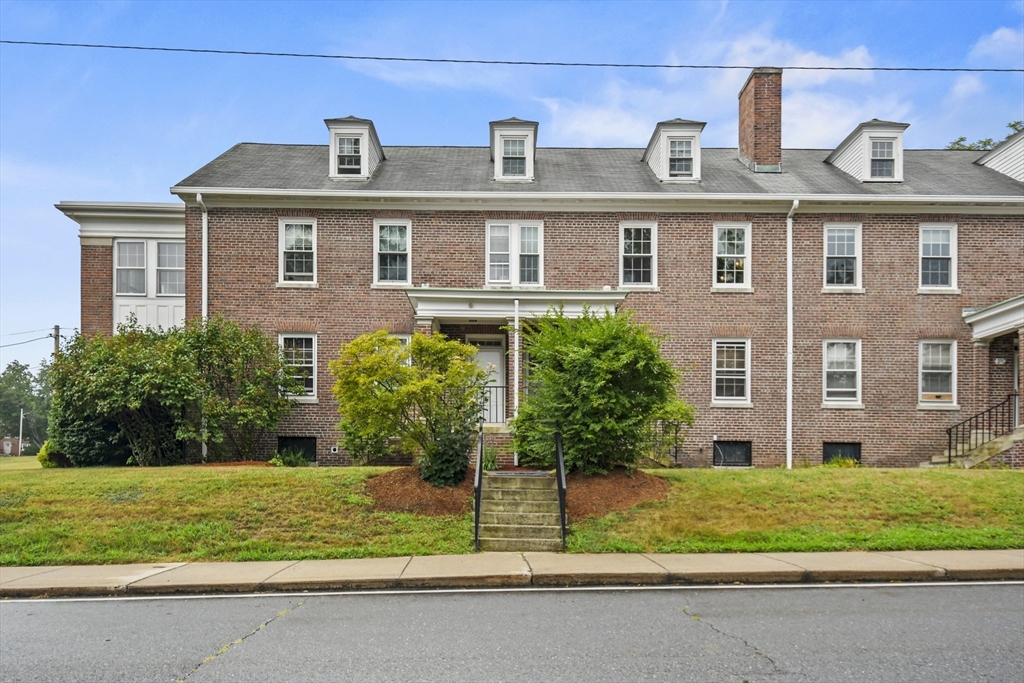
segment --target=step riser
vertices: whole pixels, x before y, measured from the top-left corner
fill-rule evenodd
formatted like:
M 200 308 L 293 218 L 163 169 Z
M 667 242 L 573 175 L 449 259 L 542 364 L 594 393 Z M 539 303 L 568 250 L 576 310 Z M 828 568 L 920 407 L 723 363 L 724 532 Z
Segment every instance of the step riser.
M 480 524 L 520 525 L 545 526 L 560 527 L 560 515 L 556 513 L 533 513 L 516 511 L 512 512 L 482 512 L 480 516 Z
M 560 552 L 562 548 L 561 540 L 521 539 L 502 539 L 480 538 L 481 550 L 493 552 Z
M 509 501 L 481 500 L 481 513 L 527 513 L 531 514 L 548 513 L 553 513 L 557 515 L 559 512 L 559 502 L 526 501 Z
M 559 526 L 541 526 L 480 524 L 480 536 L 490 538 L 538 539 L 548 539 L 561 540 L 561 530 Z
M 482 500 L 513 501 L 522 501 L 549 502 L 554 501 L 557 505 L 558 499 L 557 491 L 530 489 L 517 489 L 505 490 L 501 489 L 495 490 L 485 489 L 482 492 Z
M 485 475 L 482 479 L 482 485 L 485 490 L 492 489 L 512 490 L 513 489 L 528 489 L 557 490 L 557 483 L 553 477 L 524 477 L 490 476 Z

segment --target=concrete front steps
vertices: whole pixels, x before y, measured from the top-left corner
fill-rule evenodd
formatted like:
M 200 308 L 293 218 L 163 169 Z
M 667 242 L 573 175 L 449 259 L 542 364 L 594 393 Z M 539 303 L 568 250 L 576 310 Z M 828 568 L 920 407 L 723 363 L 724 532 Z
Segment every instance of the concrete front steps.
M 970 450 L 953 450 L 952 467 L 972 468 L 1012 448 L 1019 442 L 1024 441 L 1024 425 L 1020 425 L 1011 432 L 986 442 Z M 932 456 L 930 462 L 921 463 L 921 467 L 940 467 L 949 465 L 949 449 L 945 449 L 943 453 Z M 972 442 L 988 438 L 988 432 L 972 432 L 971 438 Z
M 482 477 L 480 524 L 480 549 L 486 551 L 561 551 L 563 546 L 561 532 L 558 489 L 554 475 L 541 472 L 486 472 Z

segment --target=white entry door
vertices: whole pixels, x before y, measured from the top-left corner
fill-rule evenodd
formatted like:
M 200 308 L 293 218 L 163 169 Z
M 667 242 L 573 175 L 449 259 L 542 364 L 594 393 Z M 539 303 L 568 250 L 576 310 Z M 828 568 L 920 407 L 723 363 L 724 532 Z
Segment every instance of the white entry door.
M 505 359 L 504 342 L 500 339 L 483 339 L 470 337 L 467 342 L 479 348 L 475 358 L 479 366 L 488 373 L 488 384 L 485 395 L 486 403 L 483 410 L 484 423 L 501 424 L 505 422 L 505 399 L 506 395 L 505 378 Z

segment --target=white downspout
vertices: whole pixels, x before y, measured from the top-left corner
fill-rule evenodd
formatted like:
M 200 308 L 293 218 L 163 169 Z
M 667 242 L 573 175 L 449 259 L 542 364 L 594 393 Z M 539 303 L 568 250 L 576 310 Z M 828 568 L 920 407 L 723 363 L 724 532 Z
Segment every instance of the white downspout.
M 520 376 L 520 336 L 519 299 L 514 299 L 514 380 L 513 387 L 514 417 L 518 417 L 520 398 L 519 390 Z M 519 463 L 518 452 L 514 452 L 514 465 L 518 467 Z
M 792 470 L 793 462 L 793 394 L 794 338 L 794 284 L 793 243 L 793 216 L 799 205 L 799 200 L 794 198 L 792 206 L 787 216 L 786 230 L 787 298 L 787 328 L 786 351 L 786 468 Z
M 201 193 L 196 193 L 196 201 L 202 209 L 202 262 L 201 285 L 201 317 L 204 322 L 208 316 L 208 246 L 209 242 L 208 229 L 208 211 L 206 206 L 203 201 Z

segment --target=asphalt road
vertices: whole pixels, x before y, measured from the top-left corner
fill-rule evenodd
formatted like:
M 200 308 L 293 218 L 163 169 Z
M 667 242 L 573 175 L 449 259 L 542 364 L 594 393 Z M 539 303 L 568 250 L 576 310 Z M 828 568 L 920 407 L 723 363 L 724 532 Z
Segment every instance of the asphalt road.
M 232 681 L 647 681 L 929 681 L 1024 681 L 1024 585 L 960 585 L 936 586 L 832 587 L 520 592 L 429 592 L 413 594 L 322 595 L 74 601 L 7 601 L 0 604 L 0 681 L 186 681 L 193 683 Z

